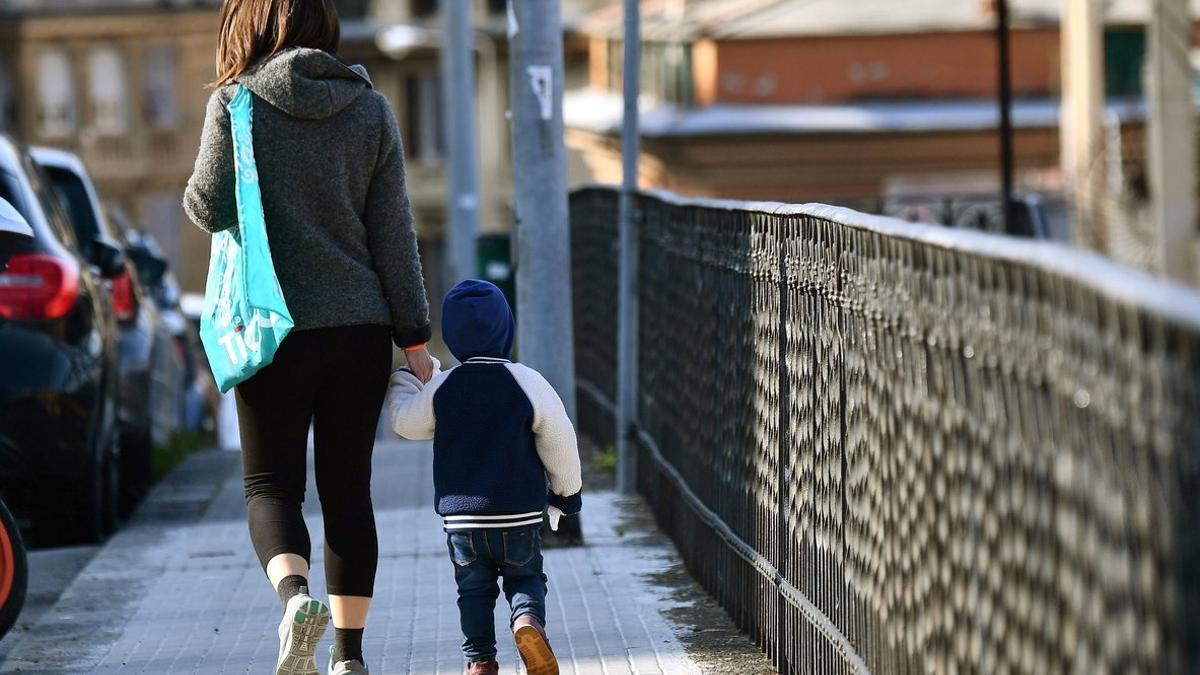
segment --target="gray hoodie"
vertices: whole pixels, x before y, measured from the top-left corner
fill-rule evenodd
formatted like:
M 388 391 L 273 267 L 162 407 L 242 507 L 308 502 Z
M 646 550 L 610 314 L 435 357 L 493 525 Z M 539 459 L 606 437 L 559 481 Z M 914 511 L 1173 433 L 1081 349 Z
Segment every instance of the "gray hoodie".
M 255 95 L 253 110 L 254 147 L 272 257 L 296 330 L 355 325 L 391 325 L 395 342 L 401 347 L 425 343 L 430 337 L 428 306 L 404 173 L 404 156 L 396 120 L 386 99 L 374 90 L 362 66 L 347 66 L 332 55 L 318 50 L 298 48 L 284 51 L 236 78 Z M 236 91 L 235 84 L 218 88 L 210 99 L 195 169 L 186 189 L 183 207 L 198 226 L 213 233 L 237 226 L 230 121 L 227 105 Z

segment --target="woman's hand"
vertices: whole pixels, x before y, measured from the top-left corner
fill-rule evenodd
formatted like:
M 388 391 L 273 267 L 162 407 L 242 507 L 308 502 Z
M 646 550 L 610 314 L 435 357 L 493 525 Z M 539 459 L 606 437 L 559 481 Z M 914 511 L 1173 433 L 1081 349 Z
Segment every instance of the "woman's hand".
M 419 347 L 405 349 L 405 354 L 409 368 L 416 377 L 423 383 L 427 383 L 432 377 L 434 369 L 434 363 L 426 347 L 423 345 Z

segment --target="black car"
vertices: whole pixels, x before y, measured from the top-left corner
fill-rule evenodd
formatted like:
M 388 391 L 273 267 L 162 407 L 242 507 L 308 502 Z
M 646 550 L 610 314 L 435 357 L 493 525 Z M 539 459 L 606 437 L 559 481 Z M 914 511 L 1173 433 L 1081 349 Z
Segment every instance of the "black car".
M 166 443 L 178 427 L 183 393 L 183 367 L 174 338 L 145 281 L 143 269 L 146 265 L 137 248 L 127 240 L 127 233 L 107 219 L 94 185 L 82 161 L 73 153 L 47 148 L 33 148 L 30 154 L 45 172 L 66 209 L 78 239 L 82 241 L 102 241 L 123 250 L 128 261 L 123 271 L 110 280 L 113 302 L 119 326 L 118 361 L 120 376 L 120 398 L 119 415 L 122 448 L 120 505 L 122 513 L 129 514 L 148 489 L 152 478 L 153 447 Z
M 126 269 L 122 251 L 105 241 L 90 241 L 86 255 L 51 185 L 26 151 L 9 138 L 0 134 L 0 197 L 11 203 L 35 231 L 33 242 L 18 244 L 6 270 L 0 276 L 0 491 L 15 513 L 32 515 L 34 538 L 41 543 L 101 541 L 116 525 L 119 458 L 117 328 L 108 282 Z
M 28 583 L 28 560 L 17 523 L 6 505 L 0 499 L 0 640 L 9 631 L 17 619 L 24 604 Z M 5 200 L 0 199 L 0 272 L 5 271 L 10 256 L 19 244 L 33 241 L 33 231 L 20 213 Z

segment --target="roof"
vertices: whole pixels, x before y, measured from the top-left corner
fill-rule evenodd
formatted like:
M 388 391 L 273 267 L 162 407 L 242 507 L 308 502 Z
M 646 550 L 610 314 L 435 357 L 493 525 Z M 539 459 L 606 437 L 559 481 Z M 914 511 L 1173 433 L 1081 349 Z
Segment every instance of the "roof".
M 857 35 L 987 30 L 994 26 L 995 20 L 986 0 L 869 0 L 643 0 L 641 21 L 643 39 L 675 41 L 708 37 L 716 39 L 744 39 L 804 36 Z M 1058 24 L 1064 0 L 1010 0 L 1014 28 Z M 578 24 L 579 31 L 589 35 L 620 37 L 623 29 L 623 13 L 619 2 L 592 13 Z M 1107 0 L 1104 19 L 1111 24 L 1141 24 L 1147 22 L 1151 0 Z M 1200 16 L 1200 0 L 1188 0 L 1193 16 Z
M 650 107 L 644 105 L 640 118 L 641 135 L 648 138 L 727 135 L 781 135 L 949 132 L 988 130 L 998 128 L 998 107 L 994 99 L 936 100 L 874 101 L 813 105 L 716 104 L 701 108 L 686 109 L 669 106 Z M 568 127 L 604 134 L 619 133 L 623 113 L 622 100 L 619 94 L 588 89 L 569 93 L 564 98 L 564 117 Z M 1048 128 L 1058 126 L 1060 114 L 1059 102 L 1051 99 L 1021 99 L 1013 103 L 1013 124 L 1018 128 Z M 1146 118 L 1145 102 L 1109 101 L 1108 111 L 1123 122 L 1139 122 Z
M 341 20 L 341 35 L 343 43 L 360 44 L 376 42 L 391 29 L 400 28 L 416 31 L 423 38 L 413 49 L 433 49 L 439 46 L 442 38 L 441 23 L 435 16 L 404 22 L 392 22 L 368 16 Z M 611 0 L 564 0 L 561 4 L 561 20 L 565 32 L 577 31 L 578 24 L 600 8 L 608 4 Z M 495 14 L 474 22 L 474 29 L 498 41 L 507 40 L 508 22 L 505 14 Z M 5 0 L 0 0 L 1 7 Z

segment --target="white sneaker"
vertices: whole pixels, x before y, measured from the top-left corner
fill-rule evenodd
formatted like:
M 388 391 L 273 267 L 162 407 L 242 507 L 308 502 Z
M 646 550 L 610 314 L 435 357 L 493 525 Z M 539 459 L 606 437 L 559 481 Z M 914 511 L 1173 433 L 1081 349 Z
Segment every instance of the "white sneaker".
M 311 597 L 305 590 L 288 601 L 278 630 L 280 646 L 275 675 L 318 675 L 315 654 L 316 648 L 325 631 L 330 620 L 330 610 L 325 604 Z

